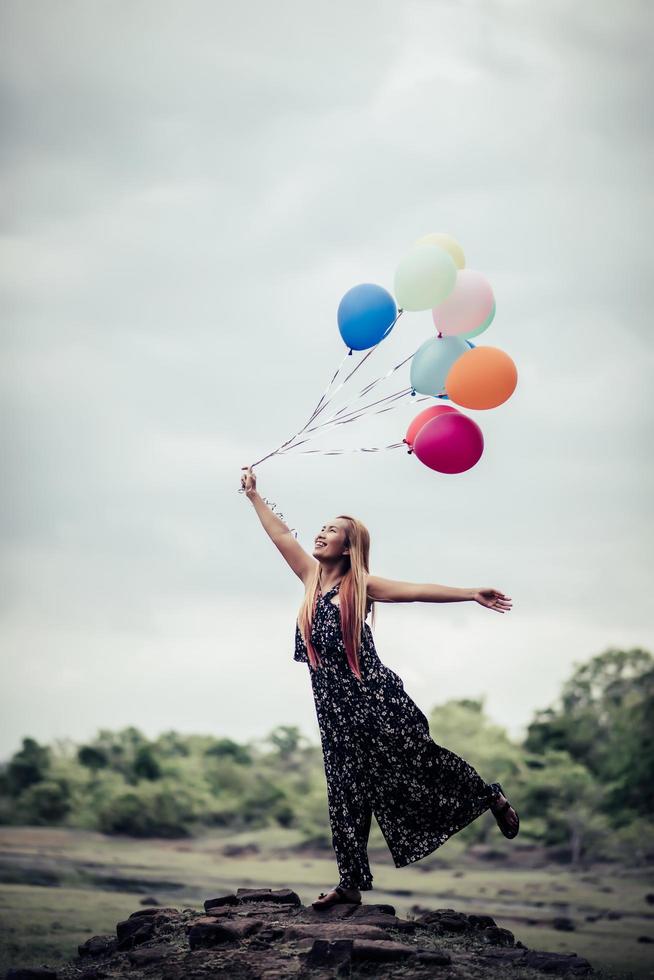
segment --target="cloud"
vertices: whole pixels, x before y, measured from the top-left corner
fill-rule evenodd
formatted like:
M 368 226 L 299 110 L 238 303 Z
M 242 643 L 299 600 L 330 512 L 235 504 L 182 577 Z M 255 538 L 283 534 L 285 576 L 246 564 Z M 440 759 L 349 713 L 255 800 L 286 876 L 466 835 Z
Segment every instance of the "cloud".
M 223 723 L 240 735 L 279 718 L 276 708 L 259 713 L 273 682 L 266 672 L 290 653 L 297 585 L 237 489 L 240 467 L 274 449 L 302 425 L 344 353 L 334 320 L 339 299 L 355 282 L 376 281 L 391 289 L 396 263 L 416 237 L 434 229 L 449 230 L 463 242 L 470 267 L 484 271 L 495 288 L 498 316 L 481 342 L 504 348 L 515 360 L 520 380 L 512 399 L 492 412 L 469 412 L 482 426 L 487 447 L 477 467 L 459 477 L 440 477 L 403 451 L 335 456 L 287 454 L 261 466 L 260 486 L 307 542 L 328 515 L 348 508 L 371 526 L 374 569 L 390 578 L 500 587 L 514 597 L 514 611 L 491 622 L 480 607 L 402 608 L 380 618 L 379 645 L 392 650 L 397 670 L 434 698 L 464 694 L 471 679 L 497 716 L 517 730 L 531 709 L 528 684 L 552 696 L 573 663 L 612 643 L 651 646 L 653 628 L 646 597 L 651 589 L 652 407 L 651 276 L 645 266 L 650 236 L 652 135 L 644 109 L 652 72 L 639 2 L 604 11 L 587 3 L 457 2 L 312 6 L 297 2 L 241 8 L 195 0 L 188 4 L 146 2 L 100 9 L 78 1 L 42 8 L 31 2 L 7 4 L 0 71 L 5 121 L 0 287 L 4 309 L 0 428 L 6 469 L 0 513 L 2 596 L 0 630 L 8 688 L 18 707 L 9 712 L 0 750 L 10 751 L 26 732 L 63 733 L 71 711 L 35 716 L 39 672 L 24 665 L 56 664 L 60 699 L 83 698 L 89 709 L 82 732 L 102 702 L 106 723 L 211 724 L 210 697 L 198 690 L 215 642 L 224 650 L 220 673 L 207 683 L 225 689 Z M 310 447 L 357 449 L 401 440 L 414 408 L 409 399 L 395 410 L 325 434 Z M 407 314 L 334 406 L 417 348 L 434 328 L 428 314 Z M 419 651 L 434 621 L 458 659 L 434 667 L 422 654 L 409 665 L 400 652 L 403 640 Z M 244 620 L 257 653 L 255 677 L 239 674 L 234 655 Z M 131 690 L 126 702 L 104 695 L 111 649 Z M 283 718 L 311 723 L 307 692 L 291 689 Z M 196 715 L 175 701 L 180 687 L 207 707 Z M 408 385 L 406 368 L 377 388 L 381 395 Z M 241 694 L 257 711 L 229 711 Z M 145 697 L 165 659 L 155 698 Z M 152 658 L 146 671 L 131 670 L 142 655 Z

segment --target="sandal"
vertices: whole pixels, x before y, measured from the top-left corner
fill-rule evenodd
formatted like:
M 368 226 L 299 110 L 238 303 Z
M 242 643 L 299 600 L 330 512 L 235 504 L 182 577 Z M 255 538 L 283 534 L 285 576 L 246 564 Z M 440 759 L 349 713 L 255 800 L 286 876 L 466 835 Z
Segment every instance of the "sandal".
M 324 910 L 332 907 L 338 904 L 344 904 L 361 905 L 361 899 L 353 900 L 347 897 L 346 891 L 342 886 L 338 885 L 330 893 L 320 893 L 319 899 L 312 903 L 312 907 L 316 910 Z M 328 896 L 335 893 L 336 897 L 329 898 Z
M 505 798 L 505 803 L 497 810 L 491 805 L 491 811 L 495 817 L 501 832 L 508 839 L 512 839 L 516 837 L 519 831 L 519 817 L 517 811 L 513 808 L 500 783 L 496 782 L 489 785 L 496 791 L 496 796 L 503 795 Z M 514 829 L 506 822 L 505 814 L 510 809 L 514 809 L 516 820 L 516 825 Z

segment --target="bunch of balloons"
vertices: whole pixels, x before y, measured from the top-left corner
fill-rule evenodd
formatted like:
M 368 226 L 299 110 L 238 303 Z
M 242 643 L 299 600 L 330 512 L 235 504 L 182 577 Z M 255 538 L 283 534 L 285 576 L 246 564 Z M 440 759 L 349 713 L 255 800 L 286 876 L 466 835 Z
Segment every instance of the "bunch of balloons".
M 374 452 L 406 446 L 425 466 L 445 474 L 461 473 L 475 466 L 482 454 L 485 440 L 477 423 L 453 405 L 442 404 L 446 400 L 465 408 L 485 410 L 499 406 L 511 396 L 517 384 L 517 371 L 513 360 L 503 351 L 493 346 L 477 346 L 470 341 L 487 330 L 495 317 L 495 300 L 491 286 L 481 273 L 466 269 L 463 248 L 450 234 L 434 233 L 421 237 L 401 260 L 395 272 L 394 296 L 381 286 L 369 283 L 355 285 L 343 297 L 337 310 L 338 331 L 349 349 L 302 429 L 251 466 L 305 445 L 318 435 L 366 416 L 388 411 L 400 405 L 406 395 L 420 393 L 422 402 L 436 398 L 438 402 L 421 411 L 412 421 L 403 440 L 387 446 L 329 450 L 300 448 L 300 453 L 339 454 L 343 452 Z M 326 410 L 340 390 L 393 329 L 403 312 L 430 310 L 437 333 L 425 340 L 415 353 L 403 359 L 383 375 L 361 389 L 354 401 L 330 415 Z M 362 405 L 360 399 L 409 361 L 411 386 Z M 333 387 L 353 351 L 367 351 L 360 361 Z
M 511 396 L 517 385 L 517 370 L 514 362 L 504 351 L 492 346 L 478 347 L 469 340 L 485 332 L 493 321 L 496 310 L 493 290 L 482 273 L 465 268 L 464 250 L 455 239 L 444 233 L 432 233 L 419 239 L 397 265 L 394 281 L 395 298 L 379 285 L 363 284 L 351 288 L 340 302 L 337 317 L 340 333 L 350 352 L 374 347 L 386 337 L 402 312 L 430 310 L 437 335 L 428 338 L 413 355 L 410 368 L 411 394 L 419 393 L 452 402 L 465 408 L 484 410 L 498 407 Z M 403 440 L 423 464 L 440 472 L 450 474 L 466 471 L 476 464 L 483 453 L 484 441 L 479 424 L 456 408 L 441 403 L 423 410 L 413 419 Z

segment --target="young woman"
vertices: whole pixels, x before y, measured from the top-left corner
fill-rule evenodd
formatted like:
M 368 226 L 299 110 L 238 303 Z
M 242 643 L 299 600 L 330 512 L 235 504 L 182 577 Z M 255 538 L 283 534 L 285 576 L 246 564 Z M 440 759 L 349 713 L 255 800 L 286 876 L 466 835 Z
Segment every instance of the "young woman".
M 310 556 L 258 494 L 253 469 L 243 466 L 241 485 L 269 536 L 306 589 L 297 620 L 294 660 L 308 663 L 323 752 L 332 840 L 340 876 L 339 884 L 312 904 L 318 910 L 343 902 L 361 903 L 361 891 L 373 888 L 367 846 L 373 812 L 397 868 L 422 859 L 490 808 L 503 834 L 510 839 L 517 835 L 520 821 L 498 783 L 487 784 L 470 764 L 432 740 L 427 718 L 406 693 L 401 678 L 379 661 L 367 615 L 374 626 L 374 602 L 442 602 L 472 600 L 501 614 L 511 609 L 511 598 L 493 588 L 469 589 L 394 581 L 369 574 L 369 532 L 357 518 L 341 514 L 321 527 Z

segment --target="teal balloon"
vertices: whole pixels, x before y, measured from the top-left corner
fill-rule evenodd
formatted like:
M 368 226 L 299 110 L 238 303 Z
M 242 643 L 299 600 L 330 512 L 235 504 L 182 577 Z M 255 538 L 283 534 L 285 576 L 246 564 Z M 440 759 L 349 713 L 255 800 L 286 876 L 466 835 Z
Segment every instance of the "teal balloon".
M 469 339 L 480 334 L 488 328 L 492 322 L 494 318 L 496 310 L 496 305 L 493 301 L 493 305 L 488 317 L 486 319 L 480 326 L 473 330 L 459 335 L 458 336 Z
M 458 358 L 470 349 L 466 341 L 459 336 L 455 335 L 438 338 L 431 338 L 423 343 L 414 355 L 411 362 L 410 379 L 413 390 L 422 394 L 438 396 L 445 393 L 445 381 L 451 367 Z

